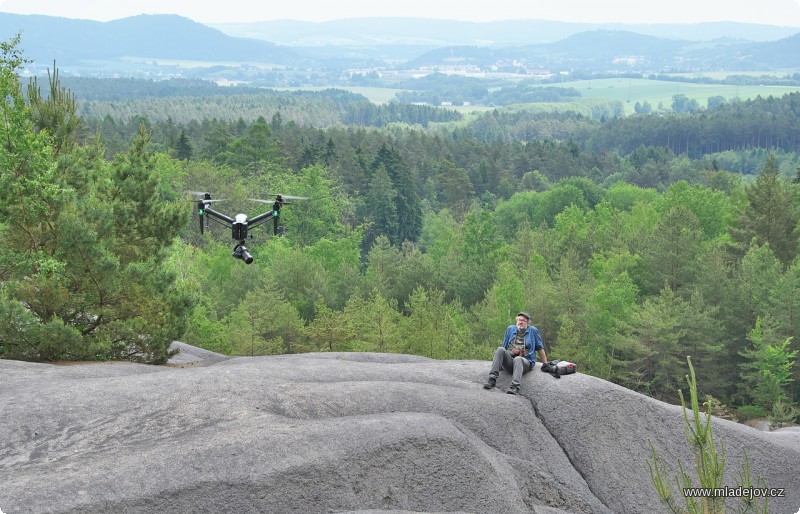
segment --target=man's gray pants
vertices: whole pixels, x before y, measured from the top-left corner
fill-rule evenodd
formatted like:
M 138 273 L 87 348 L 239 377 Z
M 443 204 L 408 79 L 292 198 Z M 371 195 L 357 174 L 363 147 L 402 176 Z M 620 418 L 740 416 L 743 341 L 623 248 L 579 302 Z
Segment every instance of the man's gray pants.
M 510 351 L 501 346 L 495 352 L 490 373 L 490 377 L 497 379 L 501 370 L 505 370 L 512 373 L 512 377 L 511 386 L 519 386 L 523 374 L 531 370 L 531 366 L 530 361 L 525 357 L 519 356 L 513 357 Z

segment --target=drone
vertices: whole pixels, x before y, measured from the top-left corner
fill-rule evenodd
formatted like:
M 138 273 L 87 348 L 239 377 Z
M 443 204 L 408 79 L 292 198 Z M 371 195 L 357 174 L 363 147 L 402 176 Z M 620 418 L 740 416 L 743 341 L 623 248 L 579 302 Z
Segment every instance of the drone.
M 248 230 L 273 219 L 273 234 L 277 236 L 282 231 L 283 227 L 279 227 L 280 212 L 283 205 L 291 204 L 285 199 L 302 200 L 307 200 L 307 197 L 272 194 L 267 195 L 275 197 L 274 201 L 259 199 L 249 199 L 253 201 L 272 205 L 271 210 L 249 219 L 246 214 L 240 213 L 232 217 L 211 208 L 211 203 L 225 201 L 221 199 L 212 199 L 211 194 L 207 192 L 189 191 L 189 193 L 203 196 L 197 202 L 200 227 L 200 233 L 204 234 L 204 228 L 212 220 L 232 229 L 232 237 L 236 244 L 233 249 L 232 256 L 249 264 L 253 263 L 253 258 L 244 243 L 248 236 Z

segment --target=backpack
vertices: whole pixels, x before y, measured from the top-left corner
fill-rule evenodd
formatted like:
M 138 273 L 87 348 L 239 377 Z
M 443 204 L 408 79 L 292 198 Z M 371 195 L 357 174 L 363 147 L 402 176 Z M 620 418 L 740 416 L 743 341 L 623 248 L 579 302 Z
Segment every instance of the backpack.
M 561 375 L 565 375 L 575 373 L 577 372 L 577 365 L 571 362 L 556 359 L 543 364 L 541 370 L 550 374 L 556 378 L 561 378 Z

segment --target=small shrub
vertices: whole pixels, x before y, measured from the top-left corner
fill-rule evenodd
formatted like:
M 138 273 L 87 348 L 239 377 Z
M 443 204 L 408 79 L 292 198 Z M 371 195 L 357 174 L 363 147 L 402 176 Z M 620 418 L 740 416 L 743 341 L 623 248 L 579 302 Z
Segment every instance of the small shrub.
M 762 407 L 754 405 L 744 405 L 737 409 L 738 420 L 742 422 L 753 419 L 766 417 L 767 415 L 766 411 Z

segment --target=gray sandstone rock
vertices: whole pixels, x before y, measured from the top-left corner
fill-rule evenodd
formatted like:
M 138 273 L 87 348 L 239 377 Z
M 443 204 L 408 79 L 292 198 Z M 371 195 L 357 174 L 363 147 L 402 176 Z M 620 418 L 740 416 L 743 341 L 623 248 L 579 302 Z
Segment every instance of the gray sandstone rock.
M 482 389 L 490 363 L 473 361 L 439 361 L 404 355 L 326 353 L 229 359 L 184 347 L 184 358 L 173 359 L 170 366 L 148 366 L 123 363 L 58 366 L 0 360 L 0 510 L 7 514 L 19 512 L 469 512 L 548 513 L 663 512 L 649 479 L 646 461 L 649 455 L 648 437 L 667 460 L 693 465 L 684 437 L 682 410 L 581 373 L 557 380 L 536 370 L 523 377 L 521 396 L 503 394 L 509 376 L 502 373 L 497 390 Z M 770 486 L 786 488 L 787 497 L 770 502 L 770 512 L 795 514 L 800 505 L 800 450 L 789 437 L 776 442 L 774 435 L 715 418 L 715 434 L 725 440 L 730 470 L 741 460 L 741 447 L 747 447 L 754 472 L 765 474 Z

